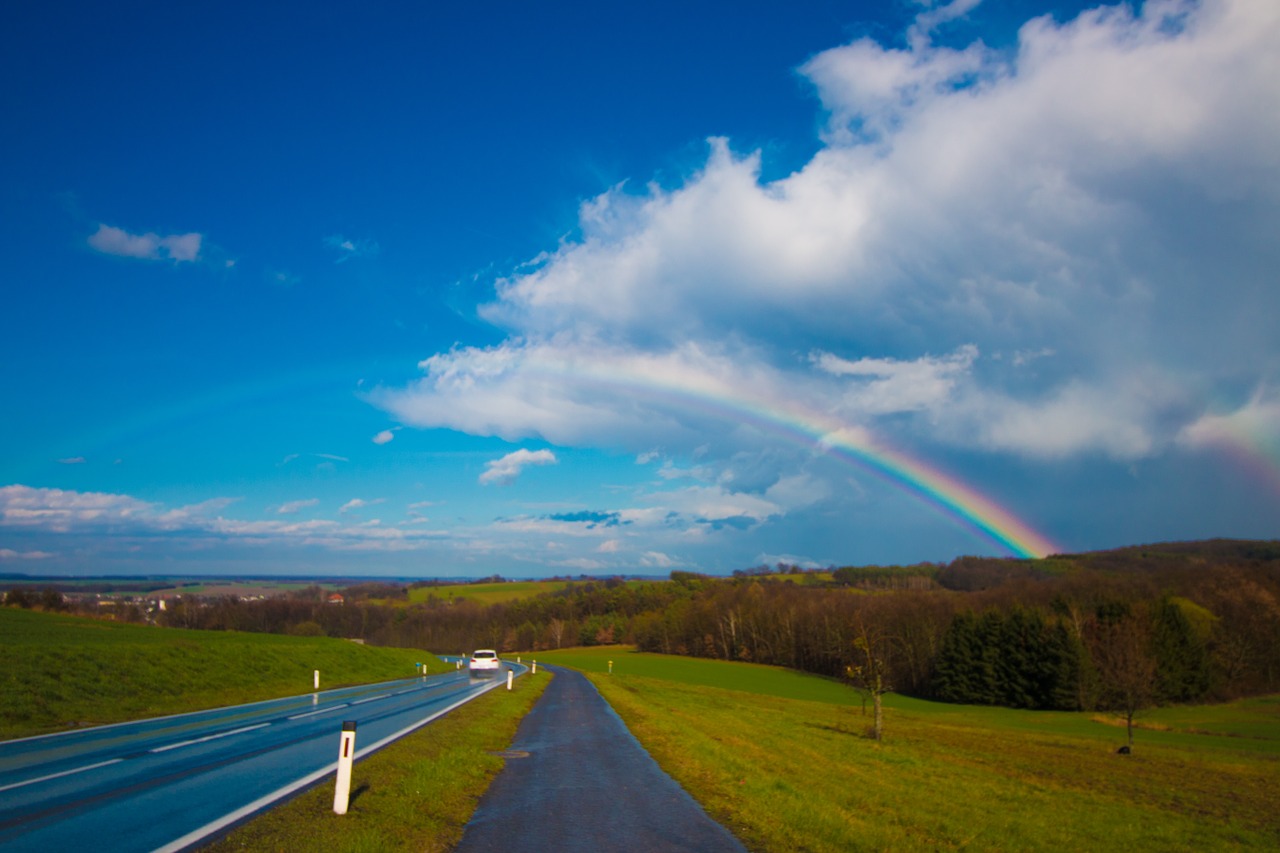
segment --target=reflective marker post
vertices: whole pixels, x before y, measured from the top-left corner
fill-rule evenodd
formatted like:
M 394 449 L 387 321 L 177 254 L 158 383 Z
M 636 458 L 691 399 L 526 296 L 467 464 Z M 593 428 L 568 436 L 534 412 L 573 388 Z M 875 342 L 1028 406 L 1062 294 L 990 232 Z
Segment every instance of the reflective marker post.
M 508 692 L 512 690 L 514 674 L 512 670 L 507 670 L 507 686 Z
M 315 690 L 319 690 L 320 676 L 320 671 L 315 669 L 313 680 Z
M 340 749 L 337 771 L 333 810 L 337 815 L 345 815 L 348 810 L 354 752 L 354 744 L 357 721 L 344 721 L 341 734 Z

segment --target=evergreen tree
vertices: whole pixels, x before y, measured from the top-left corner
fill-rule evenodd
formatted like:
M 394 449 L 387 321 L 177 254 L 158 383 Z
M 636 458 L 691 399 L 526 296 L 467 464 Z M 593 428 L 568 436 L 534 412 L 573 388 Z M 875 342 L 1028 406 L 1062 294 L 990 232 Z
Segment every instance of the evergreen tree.
M 1184 702 L 1199 700 L 1207 693 L 1210 685 L 1210 662 L 1207 650 L 1195 633 L 1190 622 L 1177 602 L 1166 597 L 1157 607 L 1152 642 L 1157 668 L 1158 694 L 1163 701 Z

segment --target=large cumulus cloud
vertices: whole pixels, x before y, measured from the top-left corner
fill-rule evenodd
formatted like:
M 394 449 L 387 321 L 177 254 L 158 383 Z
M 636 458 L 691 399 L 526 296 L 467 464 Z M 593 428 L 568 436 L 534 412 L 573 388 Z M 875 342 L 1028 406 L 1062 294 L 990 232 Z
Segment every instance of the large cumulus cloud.
M 800 408 L 873 430 L 899 432 L 917 445 L 1040 460 L 1086 456 L 1128 461 L 1205 446 L 1193 425 L 1247 407 L 1254 420 L 1276 413 L 1255 400 L 1280 365 L 1273 318 L 1280 315 L 1280 248 L 1280 6 L 1270 0 L 1150 0 L 1139 8 L 1099 7 L 1065 23 L 1046 17 L 1026 22 L 1012 51 L 937 46 L 929 37 L 943 10 L 922 17 L 899 48 L 864 39 L 817 54 L 800 67 L 826 110 L 821 149 L 801 170 L 775 181 L 761 180 L 761 153 L 735 153 L 730 140 L 713 139 L 705 165 L 676 189 L 615 187 L 582 204 L 577 234 L 496 284 L 496 296 L 479 313 L 511 334 L 501 346 L 452 350 L 423 360 L 423 380 L 373 397 L 404 423 L 589 446 L 712 448 L 727 467 L 744 449 L 696 409 L 633 392 L 644 380 L 694 396 L 740 396 L 775 409 Z

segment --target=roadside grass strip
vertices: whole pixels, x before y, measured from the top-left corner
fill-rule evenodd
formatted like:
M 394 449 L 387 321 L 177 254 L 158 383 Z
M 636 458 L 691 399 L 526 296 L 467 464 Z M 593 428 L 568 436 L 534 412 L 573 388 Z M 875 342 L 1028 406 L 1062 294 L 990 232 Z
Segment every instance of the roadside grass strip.
M 616 647 L 538 654 L 539 661 L 582 668 L 657 762 L 751 849 L 763 851 L 935 850 L 942 849 L 1092 850 L 1097 849 L 1173 850 L 1280 849 L 1280 813 L 1275 806 L 1280 776 L 1280 696 L 1223 705 L 1165 709 L 1147 714 L 1131 755 L 1116 755 L 1124 730 L 1098 722 L 1107 715 L 1036 712 L 934 703 L 897 696 L 887 696 L 885 741 L 868 738 L 871 720 L 856 692 L 832 680 L 825 689 L 774 668 L 643 654 Z M 789 684 L 804 697 L 785 696 Z M 698 672 L 711 684 L 692 683 Z
M 505 764 L 498 754 L 509 747 L 521 722 L 551 678 L 545 670 L 517 678 L 510 692 L 501 681 L 486 693 L 362 760 L 366 751 L 358 747 L 348 814 L 339 816 L 333 813 L 333 785 L 322 783 L 332 778 L 333 766 L 307 782 L 312 788 L 240 826 L 200 850 L 215 853 L 249 850 L 260 851 L 324 850 L 333 853 L 356 853 L 360 851 L 448 851 L 459 843 L 465 826 L 490 783 Z

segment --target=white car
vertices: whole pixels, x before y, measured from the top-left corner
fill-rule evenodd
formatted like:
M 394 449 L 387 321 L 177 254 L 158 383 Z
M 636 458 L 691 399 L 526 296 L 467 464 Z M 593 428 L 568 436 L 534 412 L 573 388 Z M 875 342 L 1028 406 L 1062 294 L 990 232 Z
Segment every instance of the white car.
M 481 649 L 474 652 L 469 660 L 468 667 L 471 675 L 493 674 L 499 671 L 502 665 L 496 651 L 491 649 Z

